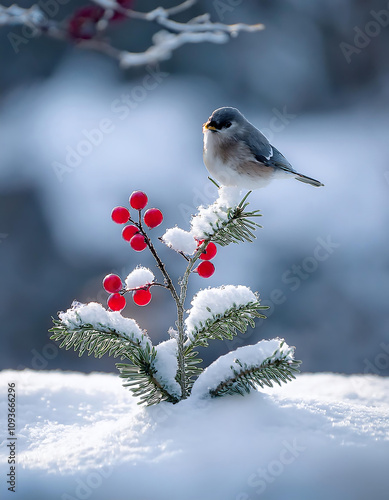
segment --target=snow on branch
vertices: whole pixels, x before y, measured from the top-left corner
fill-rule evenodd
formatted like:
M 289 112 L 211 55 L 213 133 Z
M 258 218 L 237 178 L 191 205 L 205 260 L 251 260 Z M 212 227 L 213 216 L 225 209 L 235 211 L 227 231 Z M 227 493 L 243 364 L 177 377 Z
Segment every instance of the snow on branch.
M 166 230 L 165 234 L 162 236 L 161 240 L 169 247 L 177 251 L 188 255 L 192 255 L 196 250 L 198 246 L 198 243 L 195 239 L 192 234 L 182 229 L 177 227 L 173 227 Z
M 257 295 L 252 292 L 248 287 L 242 286 L 227 285 L 219 288 L 210 288 L 199 291 L 192 301 L 192 307 L 185 321 L 188 339 L 186 345 L 197 345 L 208 346 L 208 339 L 232 339 L 237 330 L 243 333 L 246 331 L 249 324 L 254 327 L 254 318 L 259 317 L 266 318 L 257 311 L 268 308 L 261 306 Z
M 178 348 L 177 341 L 174 337 L 157 345 L 155 349 L 157 353 L 153 365 L 156 370 L 155 376 L 160 382 L 169 392 L 169 393 L 178 398 L 181 398 L 181 387 L 177 382 L 175 377 L 176 377 L 178 369 L 178 364 L 177 360 Z
M 61 342 L 60 347 L 77 350 L 80 356 L 86 352 L 100 358 L 105 354 L 127 360 L 131 363 L 116 363 L 121 378 L 125 379 L 123 385 L 130 388 L 134 395 L 140 397 L 140 403 L 156 404 L 161 401 L 178 402 L 181 393 L 179 384 L 174 379 L 177 369 L 177 361 L 176 357 L 177 343 L 175 338 L 160 344 L 157 348 L 153 347 L 150 340 L 133 319 L 123 317 L 119 312 L 106 311 L 99 303 L 82 304 L 74 302 L 73 307 L 65 312 L 59 313 L 59 320 L 54 320 L 54 327 L 50 329 L 52 340 Z
M 87 304 L 82 304 L 78 302 L 73 302 L 72 307 L 66 311 L 59 313 L 59 321 L 55 321 L 55 327 L 51 330 L 53 333 L 52 340 L 62 340 L 62 345 L 68 349 L 72 347 L 80 350 L 80 356 L 86 349 L 90 355 L 93 353 L 97 356 L 100 357 L 114 345 L 122 346 L 125 352 L 128 346 L 135 345 L 142 348 L 151 347 L 151 342 L 145 331 L 141 330 L 135 320 L 123 317 L 119 312 L 114 312 L 108 311 L 100 304 L 92 302 Z M 95 340 L 102 336 L 107 339 L 107 345 L 102 345 Z M 111 339 L 113 344 L 109 346 Z M 98 345 L 102 348 L 97 350 Z
M 248 192 L 240 202 L 240 189 L 235 187 L 227 187 L 223 186 L 219 188 L 219 197 L 214 203 L 206 207 L 200 205 L 198 213 L 192 217 L 191 224 L 191 232 L 196 239 L 208 239 L 223 246 L 233 243 L 237 243 L 245 241 L 252 242 L 255 238 L 254 231 L 262 226 L 250 219 L 261 216 L 258 210 L 247 212 L 245 210 L 248 205 L 246 200 L 251 191 Z
M 25 9 L 15 4 L 9 7 L 0 6 L 0 26 L 9 25 L 25 25 L 33 29 L 35 35 L 43 34 L 49 37 L 63 40 L 76 42 L 78 48 L 97 51 L 117 60 L 122 68 L 126 68 L 154 64 L 171 58 L 174 51 L 187 43 L 202 43 L 207 42 L 219 44 L 225 43 L 243 31 L 250 32 L 256 32 L 264 29 L 264 24 L 257 24 L 249 25 L 241 23 L 230 25 L 211 21 L 209 12 L 191 19 L 186 22 L 178 22 L 170 18 L 175 15 L 186 11 L 196 4 L 198 0 L 187 0 L 174 7 L 168 8 L 159 7 L 149 12 L 141 12 L 126 8 L 113 0 L 93 0 L 95 5 L 83 7 L 73 12 L 72 17 L 58 22 L 48 18 L 38 5 Z M 127 18 L 153 23 L 162 28 L 153 35 L 151 45 L 143 52 L 134 52 L 127 50 L 121 50 L 113 46 L 107 38 L 106 32 L 114 23 Z M 14 41 L 11 32 L 8 37 L 16 53 L 20 42 L 18 35 Z
M 11 25 L 25 25 L 42 26 L 46 21 L 45 15 L 37 5 L 34 5 L 27 9 L 20 7 L 14 4 L 9 7 L 5 7 L 0 4 L 0 26 Z
M 221 356 L 204 370 L 195 382 L 192 389 L 192 396 L 197 397 L 204 397 L 208 396 L 215 397 L 230 394 L 238 394 L 242 395 L 265 385 L 272 387 L 274 381 L 280 385 L 295 378 L 295 373 L 299 372 L 298 367 L 301 362 L 294 359 L 294 347 L 289 347 L 283 339 L 273 339 L 271 340 L 263 340 L 254 345 L 242 347 Z
M 155 277 L 151 270 L 142 266 L 139 266 L 129 273 L 125 281 L 127 289 L 132 290 L 130 289 L 135 289 L 144 287 L 153 283 L 155 279 Z

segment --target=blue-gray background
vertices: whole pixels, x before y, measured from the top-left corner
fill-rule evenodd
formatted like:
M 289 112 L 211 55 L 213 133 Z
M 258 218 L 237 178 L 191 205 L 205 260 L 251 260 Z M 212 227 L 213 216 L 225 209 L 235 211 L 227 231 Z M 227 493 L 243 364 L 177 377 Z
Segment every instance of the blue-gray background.
M 0 197 L 1 333 L 0 368 L 114 370 L 113 359 L 78 358 L 74 352 L 60 350 L 47 338 L 52 316 L 70 306 L 72 300 L 105 302 L 107 295 L 100 286 L 103 276 L 116 271 L 124 277 L 139 263 L 155 268 L 147 252 L 137 254 L 120 238 L 120 228 L 109 219 L 112 206 L 125 204 L 134 188 L 146 190 L 151 206 L 162 208 L 165 218 L 155 237 L 176 224 L 187 230 L 196 206 L 213 202 L 215 195 L 202 162 L 202 124 L 215 108 L 225 105 L 237 106 L 278 147 L 298 170 L 322 181 L 326 187 L 318 189 L 291 180 L 279 181 L 251 195 L 251 208 L 262 210 L 262 228 L 255 243 L 222 248 L 215 259 L 216 273 L 208 281 L 193 275 L 189 298 L 201 287 L 243 283 L 260 292 L 264 303 L 271 306 L 268 319 L 232 342 L 213 342 L 204 356 L 207 362 L 241 345 L 280 335 L 297 348 L 296 354 L 306 371 L 368 372 L 389 374 L 389 250 L 389 148 L 388 144 L 389 78 L 389 6 L 384 2 L 320 0 L 311 3 L 297 0 L 199 2 L 191 11 L 191 17 L 208 10 L 215 22 L 265 22 L 267 30 L 253 34 L 243 34 L 226 45 L 186 45 L 156 69 L 156 87 L 146 91 L 143 86 L 146 68 L 124 71 L 103 55 L 78 50 L 74 46 L 43 38 L 28 39 L 15 54 L 8 34 L 21 34 L 20 28 L 0 27 Z M 174 324 L 174 304 L 166 291 L 157 288 L 147 309 L 129 304 L 123 314 L 136 319 L 156 343 L 167 338 L 167 329 Z M 136 51 L 145 49 L 155 26 L 130 20 L 111 32 L 117 45 Z M 183 272 L 185 261 L 157 242 L 159 252 L 175 280 Z M 62 19 L 83 3 L 72 1 L 59 5 L 55 18 Z M 146 1 L 134 3 L 141 10 L 153 9 L 159 2 Z M 84 142 L 94 134 L 96 145 L 88 146 Z M 67 156 L 74 162 L 61 172 Z M 382 11 L 379 24 L 371 11 Z M 76 150 L 83 150 L 83 157 L 73 158 Z M 127 95 L 133 105 L 122 104 Z M 105 128 L 97 137 L 94 129 Z

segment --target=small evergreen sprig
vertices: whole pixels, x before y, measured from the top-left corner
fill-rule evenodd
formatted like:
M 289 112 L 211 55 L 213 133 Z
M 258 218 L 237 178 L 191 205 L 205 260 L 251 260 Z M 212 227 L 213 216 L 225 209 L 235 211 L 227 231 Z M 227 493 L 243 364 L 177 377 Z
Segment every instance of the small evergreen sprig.
M 208 339 L 221 340 L 231 340 L 238 332 L 245 333 L 249 324 L 253 329 L 255 326 L 254 318 L 261 318 L 266 319 L 265 315 L 259 313 L 259 311 L 268 309 L 268 306 L 261 306 L 259 300 L 240 305 L 234 304 L 221 313 L 214 314 L 211 308 L 206 307 L 210 316 L 204 323 L 200 322 L 199 326 L 196 326 L 193 331 L 189 333 L 188 343 L 194 346 L 199 346 L 208 347 Z
M 204 371 L 196 347 L 208 347 L 209 340 L 232 339 L 238 332 L 245 333 L 249 325 L 254 328 L 256 318 L 265 318 L 261 311 L 268 308 L 261 305 L 259 296 L 246 287 L 229 285 L 201 290 L 194 296 L 190 310 L 186 311 L 185 304 L 189 279 L 193 272 L 207 279 L 216 270 L 210 261 L 217 253 L 216 243 L 221 246 L 255 239 L 254 231 L 261 227 L 253 219 L 260 216 L 259 211 L 247 211 L 249 191 L 241 201 L 236 200 L 236 191 L 221 187 L 218 199 L 210 206 L 201 208 L 192 219 L 190 232 L 177 228 L 168 229 L 160 240 L 186 259 L 186 270 L 176 286 L 171 279 L 150 238 L 149 230 L 159 226 L 163 219 L 162 211 L 154 208 L 147 210 L 142 217 L 142 211 L 149 202 L 144 192 L 136 191 L 130 196 L 130 205 L 139 215 L 134 219 L 126 207 L 116 207 L 112 213 L 113 221 L 125 225 L 122 236 L 136 252 L 149 249 L 164 280 L 156 283 L 154 275 L 149 269 L 138 267 L 127 276 L 124 286 L 120 277 L 113 274 L 107 275 L 103 282 L 104 288 L 111 293 L 108 299 L 110 311 L 95 303 L 84 304 L 74 303 L 71 309 L 60 313 L 58 320 L 54 319 L 51 339 L 60 342 L 60 347 L 100 357 L 106 354 L 122 360 L 116 366 L 124 383 L 139 400 L 139 404 L 153 405 L 163 401 L 176 403 L 194 394 L 214 397 L 229 394 L 244 394 L 255 388 L 291 380 L 298 371 L 299 362 L 293 359 L 293 349 L 280 340 L 272 352 L 268 352 L 269 341 L 262 341 L 253 346 L 247 346 L 219 358 Z M 151 301 L 151 289 L 154 285 L 168 289 L 177 307 L 176 329 L 169 329 L 170 339 L 155 346 L 145 331 L 141 330 L 134 320 L 122 316 L 120 312 L 126 305 L 126 294 L 131 293 L 135 303 L 143 307 Z M 239 354 L 231 363 L 230 355 Z M 207 390 L 199 390 L 205 382 Z M 215 364 L 219 367 L 212 377 Z
M 219 217 L 214 224 L 210 223 L 210 232 L 205 232 L 205 236 L 210 240 L 222 246 L 226 246 L 231 243 L 252 242 L 256 239 L 254 232 L 257 228 L 263 228 L 251 218 L 261 217 L 260 210 L 249 211 L 245 211 L 246 207 L 250 204 L 246 201 L 251 191 L 249 191 L 237 206 L 227 208 L 226 213 L 226 219 Z
M 299 372 L 298 368 L 302 361 L 293 360 L 293 348 L 285 347 L 285 342 L 282 340 L 279 346 L 272 355 L 266 358 L 259 364 L 251 365 L 243 361 L 238 358 L 234 359 L 234 364 L 230 366 L 231 373 L 213 389 L 209 389 L 209 394 L 213 397 L 218 397 L 230 394 L 238 394 L 243 395 L 259 387 L 263 388 L 265 386 L 272 387 L 274 382 L 281 386 L 281 382 L 285 383 L 295 378 L 295 373 Z

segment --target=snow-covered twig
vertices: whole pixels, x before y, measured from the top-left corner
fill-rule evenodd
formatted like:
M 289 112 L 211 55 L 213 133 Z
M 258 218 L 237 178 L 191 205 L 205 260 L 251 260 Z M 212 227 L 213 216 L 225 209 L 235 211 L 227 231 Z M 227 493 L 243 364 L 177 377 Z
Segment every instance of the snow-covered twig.
M 31 25 L 42 26 L 43 23 L 46 23 L 46 17 L 39 7 L 36 4 L 27 9 L 20 7 L 14 4 L 9 7 L 5 7 L 0 4 L 0 26 L 11 25 Z
M 174 51 L 180 47 L 188 43 L 197 43 L 210 42 L 218 44 L 226 43 L 229 39 L 228 34 L 221 32 L 204 32 L 200 33 L 194 32 L 186 32 L 177 34 L 173 34 L 166 31 L 160 31 L 154 35 L 153 40 L 156 42 L 145 51 L 140 53 L 135 53 L 126 51 L 122 51 L 119 55 L 119 59 L 121 67 L 126 68 L 150 64 L 154 64 L 159 61 L 170 59 Z
M 145 12 L 135 11 L 131 9 L 123 7 L 114 0 L 93 0 L 93 2 L 99 5 L 104 8 L 109 8 L 117 11 L 131 18 L 136 19 L 148 21 L 153 21 L 159 18 L 164 17 L 168 17 L 186 11 L 197 3 L 197 0 L 187 0 L 181 3 L 174 7 L 168 8 L 158 7 L 149 12 Z
M 187 43 L 202 43 L 207 42 L 219 44 L 226 43 L 241 31 L 254 32 L 264 29 L 263 24 L 248 25 L 243 23 L 229 25 L 211 22 L 209 12 L 191 19 L 186 22 L 178 22 L 170 18 L 175 15 L 186 11 L 196 4 L 198 0 L 187 0 L 174 7 L 168 8 L 159 7 L 149 12 L 141 12 L 125 8 L 120 5 L 114 0 L 93 0 L 97 6 L 92 8 L 102 12 L 96 16 L 96 11 L 88 18 L 86 13 L 81 14 L 76 11 L 70 21 L 76 21 L 76 27 L 75 32 L 69 29 L 70 24 L 67 20 L 60 22 L 49 20 L 45 14 L 37 4 L 25 9 L 15 4 L 9 7 L 0 6 L 0 26 L 8 26 L 24 25 L 34 30 L 36 35 L 43 34 L 49 37 L 67 41 L 73 39 L 77 44 L 78 48 L 100 52 L 118 61 L 121 67 L 126 68 L 154 64 L 171 58 L 174 51 Z M 142 52 L 132 52 L 128 50 L 121 50 L 111 45 L 110 41 L 103 37 L 115 14 L 125 17 L 154 23 L 164 29 L 155 33 L 149 47 Z M 83 23 L 88 24 L 88 30 L 92 25 L 92 33 L 82 33 Z

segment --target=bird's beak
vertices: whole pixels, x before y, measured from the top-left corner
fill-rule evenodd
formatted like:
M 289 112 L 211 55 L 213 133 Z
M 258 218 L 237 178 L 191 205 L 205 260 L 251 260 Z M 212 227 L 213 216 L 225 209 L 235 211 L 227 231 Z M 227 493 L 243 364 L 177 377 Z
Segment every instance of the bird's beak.
M 217 130 L 216 127 L 212 126 L 210 121 L 207 121 L 204 125 L 203 123 L 203 127 L 208 130 L 216 131 Z

